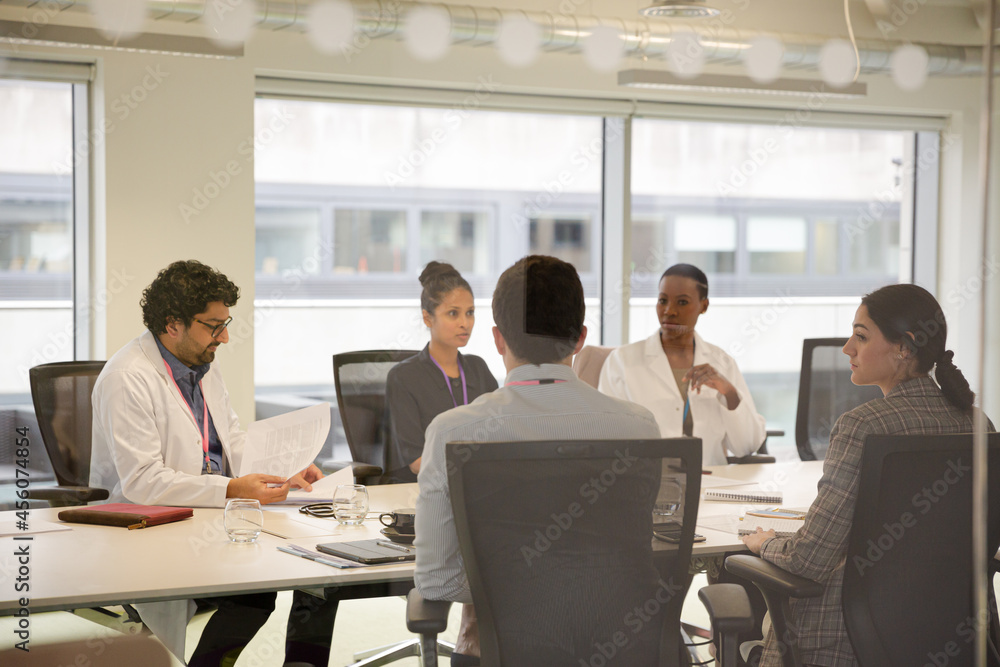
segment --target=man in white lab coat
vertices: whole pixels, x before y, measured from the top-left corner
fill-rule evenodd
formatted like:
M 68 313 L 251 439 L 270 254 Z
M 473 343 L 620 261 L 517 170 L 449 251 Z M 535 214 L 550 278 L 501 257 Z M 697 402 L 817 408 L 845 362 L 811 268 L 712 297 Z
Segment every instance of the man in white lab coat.
M 92 394 L 94 417 L 90 484 L 111 490 L 110 501 L 154 505 L 224 507 L 227 498 L 256 498 L 263 504 L 285 499 L 290 487 L 306 487 L 323 476 L 314 465 L 289 480 L 259 473 L 232 478 L 241 462 L 246 434 L 240 428 L 219 369 L 213 363 L 217 348 L 228 341 L 229 310 L 239 299 L 239 289 L 225 275 L 197 261 L 177 261 L 161 271 L 143 294 L 141 305 L 147 331 L 124 346 L 106 363 Z M 207 603 L 218 608 L 202 635 L 189 664 L 193 666 L 217 666 L 224 657 L 236 655 L 264 623 L 274 608 L 275 593 L 214 598 Z M 323 600 L 297 590 L 289 618 L 286 659 L 327 666 L 338 597 L 331 595 Z M 187 620 L 204 601 L 184 600 L 136 605 L 144 622 L 183 661 Z

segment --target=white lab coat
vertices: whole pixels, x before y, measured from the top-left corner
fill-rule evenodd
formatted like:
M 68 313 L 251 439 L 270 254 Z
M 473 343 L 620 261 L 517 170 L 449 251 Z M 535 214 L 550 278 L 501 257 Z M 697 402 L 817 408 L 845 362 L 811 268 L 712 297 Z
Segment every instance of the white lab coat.
M 108 361 L 97 380 L 92 395 L 94 417 L 90 485 L 110 489 L 109 502 L 196 507 L 224 507 L 229 478 L 221 475 L 201 475 L 204 458 L 201 433 L 188 406 L 171 379 L 152 333 L 147 331 L 121 349 Z M 223 448 L 229 470 L 239 470 L 246 435 L 240 428 L 219 369 L 214 363 L 202 381 L 206 403 Z M 196 607 L 191 599 L 135 605 L 145 623 L 182 662 L 184 658 L 186 626 Z
M 709 363 L 735 387 L 740 398 L 740 405 L 734 410 L 728 410 L 726 398 L 714 389 L 707 387 L 689 394 L 694 436 L 703 439 L 703 465 L 726 465 L 727 450 L 736 456 L 748 455 L 758 450 L 766 436 L 765 420 L 757 411 L 746 383 L 734 359 L 718 347 L 707 343 L 695 332 L 695 348 L 694 365 Z M 602 369 L 598 388 L 603 393 L 640 404 L 652 412 L 660 428 L 662 437 L 677 437 L 682 435 L 684 403 L 657 333 L 644 340 L 620 347 L 611 352 Z

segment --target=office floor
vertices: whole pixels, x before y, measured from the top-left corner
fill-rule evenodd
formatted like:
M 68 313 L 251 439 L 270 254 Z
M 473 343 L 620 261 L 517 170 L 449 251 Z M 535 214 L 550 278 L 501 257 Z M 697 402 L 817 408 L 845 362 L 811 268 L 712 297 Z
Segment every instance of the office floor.
M 377 598 L 379 599 L 345 601 L 339 605 L 330 664 L 335 667 L 353 663 L 353 653 L 411 638 L 405 626 L 405 601 L 401 598 Z M 102 643 L 117 637 L 119 633 L 67 612 L 52 612 L 31 615 L 30 640 L 36 645 L 65 641 L 81 641 L 96 657 Z M 291 601 L 291 593 L 279 593 L 276 611 L 240 657 L 235 667 L 281 667 L 283 660 L 279 648 L 283 646 L 285 622 Z M 697 589 L 706 584 L 702 575 L 695 579 L 685 606 L 684 619 L 707 627 L 707 617 L 696 595 Z M 3 616 L 0 620 L 0 650 L 10 648 L 17 639 L 12 639 L 17 619 Z M 203 614 L 196 617 L 188 627 L 188 647 L 191 651 L 210 615 Z M 453 606 L 448 630 L 442 638 L 454 642 L 460 616 L 459 606 Z M 419 662 L 415 657 L 392 663 L 401 667 L 418 667 Z M 440 660 L 439 665 L 449 665 L 447 660 Z M 181 667 L 181 662 L 174 660 L 175 667 Z

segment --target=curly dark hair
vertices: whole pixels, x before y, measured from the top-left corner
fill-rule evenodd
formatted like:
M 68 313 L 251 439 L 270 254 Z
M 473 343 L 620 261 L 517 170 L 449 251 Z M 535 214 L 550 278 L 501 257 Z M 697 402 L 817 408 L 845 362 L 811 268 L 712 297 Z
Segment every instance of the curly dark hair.
M 584 292 L 576 269 L 570 264 L 554 257 L 533 255 L 523 258 L 505 271 L 498 280 L 492 302 L 494 319 L 509 348 L 519 359 L 535 364 L 559 362 L 572 354 L 583 330 L 585 314 Z
M 196 260 L 176 261 L 160 272 L 150 285 L 144 290 L 140 303 L 145 326 L 155 335 L 166 333 L 166 326 L 171 321 L 180 321 L 186 326 L 190 326 L 195 316 L 205 311 L 210 302 L 222 301 L 229 308 L 236 304 L 240 295 L 239 288 L 222 273 Z

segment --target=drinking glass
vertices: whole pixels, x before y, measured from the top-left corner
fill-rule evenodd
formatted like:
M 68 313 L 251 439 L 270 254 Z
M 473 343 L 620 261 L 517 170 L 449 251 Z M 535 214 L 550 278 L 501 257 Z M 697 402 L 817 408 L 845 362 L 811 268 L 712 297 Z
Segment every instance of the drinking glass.
M 663 478 L 661 481 L 661 486 L 654 505 L 654 514 L 661 517 L 668 516 L 674 516 L 680 510 L 683 496 L 683 489 L 676 479 L 670 478 Z
M 230 541 L 238 543 L 251 543 L 256 541 L 262 529 L 263 523 L 263 516 L 259 501 L 255 499 L 244 499 L 234 498 L 227 502 L 224 512 L 224 526 Z
M 334 516 L 338 522 L 347 525 L 360 525 L 366 517 L 369 507 L 368 491 L 364 485 L 338 485 L 333 498 Z

